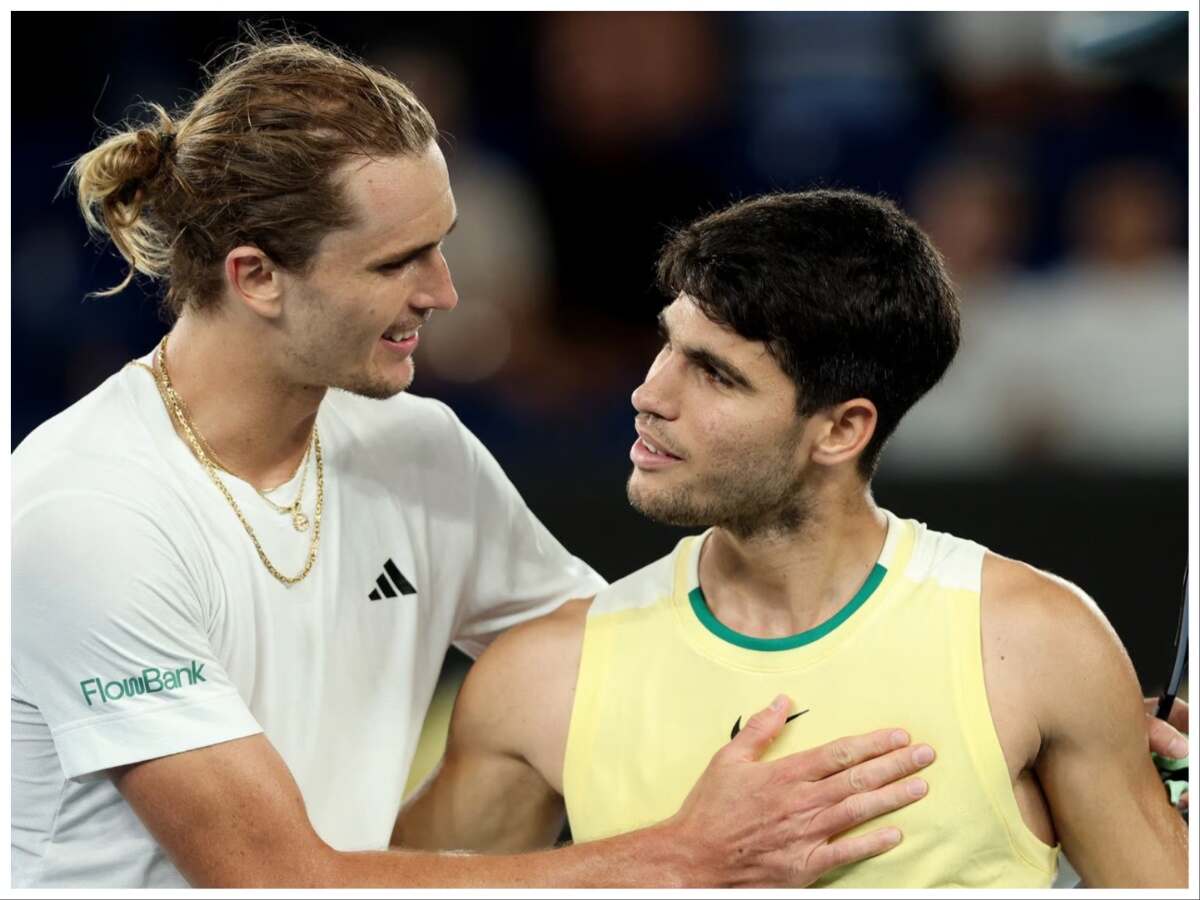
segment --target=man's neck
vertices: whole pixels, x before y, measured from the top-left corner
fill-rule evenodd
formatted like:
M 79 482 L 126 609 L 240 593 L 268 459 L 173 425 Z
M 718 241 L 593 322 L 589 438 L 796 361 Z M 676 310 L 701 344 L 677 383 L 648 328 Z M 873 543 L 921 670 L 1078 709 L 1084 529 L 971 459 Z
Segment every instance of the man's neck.
M 199 432 L 220 461 L 231 473 L 265 491 L 289 480 L 305 454 L 325 389 L 290 383 L 274 365 L 259 336 L 218 313 L 209 317 L 185 313 L 170 332 L 167 356 L 168 374 L 175 390 L 185 403 L 192 428 Z
M 741 538 L 718 526 L 705 542 L 699 565 L 700 583 L 710 610 L 724 625 L 749 636 L 775 638 L 801 633 L 828 619 L 849 602 L 868 577 L 880 555 L 887 533 L 887 518 L 864 489 L 847 501 L 814 503 L 812 516 L 795 532 Z

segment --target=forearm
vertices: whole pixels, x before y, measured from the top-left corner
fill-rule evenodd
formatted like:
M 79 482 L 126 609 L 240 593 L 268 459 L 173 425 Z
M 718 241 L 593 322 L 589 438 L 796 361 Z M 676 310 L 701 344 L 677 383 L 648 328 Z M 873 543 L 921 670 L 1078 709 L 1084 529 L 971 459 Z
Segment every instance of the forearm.
M 326 864 L 311 873 L 315 878 L 311 883 L 290 885 L 308 887 L 445 888 L 679 888 L 723 886 L 724 875 L 699 865 L 699 857 L 674 836 L 668 825 L 661 825 L 604 840 L 526 854 L 506 856 L 459 853 L 427 853 L 398 850 L 375 852 L 331 853 Z
M 903 780 L 920 768 L 904 734 L 888 729 L 844 739 L 771 762 L 757 761 L 784 724 L 787 707 L 782 699 L 749 719 L 739 736 L 717 753 L 674 817 L 649 828 L 597 842 L 516 856 L 405 851 L 341 852 L 324 843 L 308 819 L 303 797 L 278 753 L 262 734 L 143 762 L 113 775 L 115 785 L 181 874 L 195 887 L 389 888 L 480 887 L 672 888 L 733 886 L 796 887 L 811 884 L 830 869 L 889 851 L 901 837 L 895 829 L 884 828 L 851 837 L 845 831 L 916 800 Z
M 1151 782 L 1144 791 L 1131 797 L 1131 801 L 1118 813 L 1120 820 L 1109 822 L 1107 830 L 1086 836 L 1092 847 L 1079 847 L 1077 833 L 1063 834 L 1063 843 L 1086 886 L 1101 888 L 1178 888 L 1187 886 L 1187 828 L 1182 818 L 1167 802 L 1160 785 Z M 1114 779 L 1111 783 L 1113 791 L 1127 787 Z M 1075 855 L 1081 856 L 1082 862 L 1075 862 Z
M 1145 739 L 1136 716 L 1127 716 L 1124 722 L 1125 740 L 1106 740 L 1106 732 L 1048 737 L 1036 769 L 1062 846 L 1087 887 L 1103 888 L 1181 887 L 1187 885 L 1187 830 L 1177 811 L 1170 804 L 1145 750 Z

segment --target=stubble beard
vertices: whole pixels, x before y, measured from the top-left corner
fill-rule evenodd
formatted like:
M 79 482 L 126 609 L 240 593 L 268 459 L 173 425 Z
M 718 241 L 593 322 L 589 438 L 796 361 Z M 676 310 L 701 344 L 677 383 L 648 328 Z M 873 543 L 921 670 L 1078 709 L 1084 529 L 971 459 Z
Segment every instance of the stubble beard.
M 307 383 L 342 391 L 369 399 L 386 400 L 409 389 L 415 377 L 415 360 L 409 357 L 409 377 L 399 384 L 373 372 L 368 368 L 348 373 L 339 372 L 336 360 L 352 357 L 354 350 L 353 342 L 340 341 L 337 346 L 330 346 L 328 334 L 313 339 L 306 349 L 293 349 L 289 354 L 293 368 L 302 373 L 301 378 Z
M 346 378 L 332 384 L 334 388 L 366 398 L 377 400 L 386 400 L 406 391 L 410 388 L 415 376 L 415 363 L 410 359 L 411 375 L 403 384 L 398 386 L 381 378 L 372 378 L 368 375 Z
M 332 315 L 330 302 L 323 293 L 314 289 L 301 298 L 305 308 L 309 310 L 306 325 L 299 339 L 287 351 L 291 369 L 304 384 L 342 391 L 369 399 L 385 400 L 409 390 L 415 376 L 415 361 L 409 356 L 409 375 L 401 385 L 375 372 L 373 354 L 368 356 L 366 367 L 360 363 L 351 371 L 345 372 L 346 360 L 360 359 L 366 336 L 357 333 L 355 329 L 347 329 Z
M 636 470 L 627 482 L 627 497 L 632 506 L 647 517 L 665 524 L 687 527 L 721 527 L 742 540 L 790 534 L 801 530 L 811 518 L 812 509 L 811 494 L 802 479 L 797 479 L 782 459 L 763 460 L 764 467 L 755 471 L 734 465 L 722 466 L 717 474 L 705 477 L 701 482 L 654 489 L 638 483 Z

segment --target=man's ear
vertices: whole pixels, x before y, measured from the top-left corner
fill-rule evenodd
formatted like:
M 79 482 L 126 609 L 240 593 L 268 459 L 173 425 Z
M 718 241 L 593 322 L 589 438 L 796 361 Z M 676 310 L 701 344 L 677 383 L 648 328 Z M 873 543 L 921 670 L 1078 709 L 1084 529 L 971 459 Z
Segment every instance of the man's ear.
M 225 278 L 228 289 L 232 296 L 258 315 L 270 319 L 278 318 L 282 310 L 282 286 L 279 267 L 259 248 L 252 245 L 242 245 L 230 250 L 225 259 Z
M 813 414 L 819 421 L 819 429 L 812 446 L 811 457 L 812 461 L 822 465 L 833 466 L 857 459 L 866 448 L 874 435 L 878 420 L 878 412 L 873 402 L 865 398 L 854 398 Z

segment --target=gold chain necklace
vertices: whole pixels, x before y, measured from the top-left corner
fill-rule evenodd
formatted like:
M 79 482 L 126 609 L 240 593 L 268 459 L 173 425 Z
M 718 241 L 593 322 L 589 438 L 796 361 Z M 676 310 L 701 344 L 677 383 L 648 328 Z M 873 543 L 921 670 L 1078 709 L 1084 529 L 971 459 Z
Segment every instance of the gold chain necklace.
M 315 562 L 319 545 L 321 520 L 324 500 L 323 458 L 319 435 L 315 423 L 311 447 L 315 453 L 317 494 L 313 518 L 313 529 L 306 561 L 301 571 L 295 576 L 284 575 L 271 562 L 252 528 L 228 489 L 217 473 L 218 465 L 201 444 L 202 440 L 186 416 L 182 401 L 172 386 L 166 367 L 167 339 L 164 335 L 153 368 L 139 362 L 135 364 L 149 370 L 154 377 L 159 393 L 172 416 L 179 423 L 194 454 L 204 467 L 211 480 L 225 498 L 250 538 L 260 559 L 272 576 L 285 585 L 290 586 L 301 582 L 310 572 Z
M 308 461 L 314 442 L 310 440 L 301 463 L 302 470 L 300 484 L 296 497 L 290 505 L 284 506 L 276 503 L 263 491 L 255 487 L 260 497 L 279 513 L 284 514 L 290 514 L 293 526 L 297 532 L 304 532 L 309 526 L 308 518 L 301 509 L 301 505 L 307 478 Z
M 286 506 L 278 504 L 256 485 L 251 485 L 263 500 L 279 513 L 290 514 L 295 531 L 302 532 L 308 529 L 309 518 L 303 513 L 301 506 L 307 479 L 308 462 L 313 446 L 313 440 L 311 436 L 298 470 L 301 476 L 299 487 L 294 501 Z M 197 428 L 193 425 L 192 430 L 206 456 L 220 469 L 231 475 L 237 477 L 215 452 Z M 168 376 L 164 381 L 170 389 L 173 400 L 177 402 L 186 420 L 190 423 L 190 416 L 185 402 L 173 390 Z M 165 340 L 164 342 L 164 374 L 165 372 Z M 297 472 L 293 472 L 288 481 L 295 477 Z M 314 426 L 313 436 L 317 433 Z

